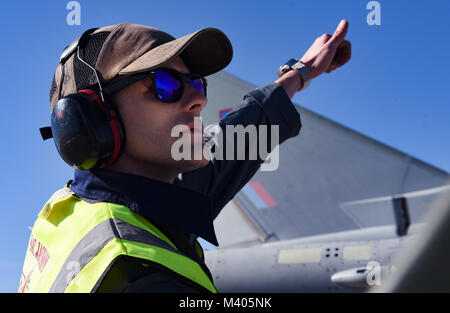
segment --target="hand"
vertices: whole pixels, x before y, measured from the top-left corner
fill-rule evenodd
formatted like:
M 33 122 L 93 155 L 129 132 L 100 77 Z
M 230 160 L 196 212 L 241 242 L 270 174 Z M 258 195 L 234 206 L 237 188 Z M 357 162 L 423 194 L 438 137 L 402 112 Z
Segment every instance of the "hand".
M 349 61 L 351 57 L 351 43 L 344 39 L 348 29 L 348 21 L 342 19 L 333 35 L 325 34 L 317 38 L 305 54 L 300 60 L 303 63 L 308 67 L 312 78 L 314 78 L 322 74 L 323 72 L 330 73 L 334 70 L 340 67 Z

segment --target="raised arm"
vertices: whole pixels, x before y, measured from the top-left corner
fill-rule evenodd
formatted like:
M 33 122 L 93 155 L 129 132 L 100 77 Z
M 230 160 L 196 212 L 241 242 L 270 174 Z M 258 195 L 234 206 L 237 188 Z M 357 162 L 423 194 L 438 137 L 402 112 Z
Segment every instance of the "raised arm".
M 292 137 L 298 135 L 301 127 L 300 115 L 290 100 L 297 91 L 302 89 L 303 83 L 301 76 L 297 71 L 288 71 L 273 83 L 253 91 L 246 95 L 242 104 L 238 105 L 222 120 L 217 124 L 224 134 L 228 125 L 256 126 L 265 125 L 269 126 L 274 125 L 279 125 L 279 144 Z M 214 219 L 220 211 L 251 178 L 257 171 L 265 160 L 260 158 L 253 160 L 248 159 L 246 154 L 246 160 L 213 160 L 205 167 L 187 173 L 183 173 L 181 179 L 175 182 L 190 188 L 209 195 L 213 203 L 214 212 L 212 212 Z M 333 35 L 325 34 L 317 38 L 300 61 L 307 65 L 312 80 L 324 72 L 329 73 L 348 62 L 351 56 L 351 46 L 349 41 L 344 40 L 348 27 L 348 21 L 342 20 Z M 246 140 L 245 144 L 248 151 L 250 145 L 255 145 L 250 140 Z M 273 147 L 267 138 L 266 147 Z M 226 134 L 224 141 L 228 140 Z

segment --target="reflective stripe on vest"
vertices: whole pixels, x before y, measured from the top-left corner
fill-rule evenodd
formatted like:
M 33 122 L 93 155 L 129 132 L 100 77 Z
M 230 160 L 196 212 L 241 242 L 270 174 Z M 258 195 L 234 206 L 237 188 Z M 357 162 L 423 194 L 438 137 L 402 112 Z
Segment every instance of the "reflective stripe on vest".
M 100 280 L 110 264 L 120 255 L 128 255 L 160 264 L 206 289 L 212 292 L 216 292 L 214 285 L 198 263 L 179 252 L 168 238 L 146 219 L 121 205 L 103 202 L 95 203 L 87 203 L 74 196 L 69 188 L 56 193 L 43 208 L 33 228 L 32 234 L 24 265 L 19 291 L 24 292 L 91 292 Z
M 203 261 L 204 259 L 204 254 L 203 249 L 198 241 L 199 240 L 195 240 L 194 244 L 195 246 L 195 248 L 197 252 L 200 256 Z

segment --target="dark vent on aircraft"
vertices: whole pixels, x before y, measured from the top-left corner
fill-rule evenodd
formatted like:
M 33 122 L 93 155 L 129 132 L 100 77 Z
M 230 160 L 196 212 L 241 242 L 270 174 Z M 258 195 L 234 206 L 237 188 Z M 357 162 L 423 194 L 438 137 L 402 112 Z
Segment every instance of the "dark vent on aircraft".
M 355 272 L 358 274 L 362 274 L 366 272 L 366 269 L 364 268 L 360 269 L 359 269 Z

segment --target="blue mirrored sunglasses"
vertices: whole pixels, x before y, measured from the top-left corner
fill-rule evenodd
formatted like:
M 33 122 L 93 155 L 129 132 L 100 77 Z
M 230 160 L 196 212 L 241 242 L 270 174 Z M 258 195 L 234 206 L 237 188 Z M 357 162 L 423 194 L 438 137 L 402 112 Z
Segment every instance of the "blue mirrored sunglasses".
M 165 103 L 173 103 L 179 101 L 183 94 L 185 83 L 187 83 L 202 93 L 202 95 L 206 96 L 207 82 L 205 78 L 195 74 L 185 74 L 171 68 L 162 67 L 150 71 L 137 74 L 127 77 L 104 87 L 104 92 L 109 95 L 114 93 L 142 79 L 151 78 L 153 91 L 156 97 L 161 101 Z

